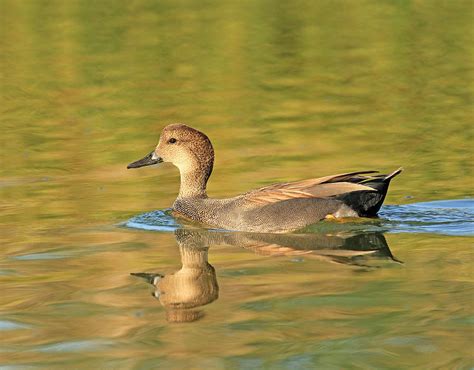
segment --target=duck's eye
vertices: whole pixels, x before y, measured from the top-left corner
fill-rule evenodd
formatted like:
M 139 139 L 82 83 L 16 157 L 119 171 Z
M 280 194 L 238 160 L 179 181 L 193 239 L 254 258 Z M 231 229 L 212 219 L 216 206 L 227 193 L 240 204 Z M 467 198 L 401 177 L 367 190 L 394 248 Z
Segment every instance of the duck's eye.
M 178 141 L 174 138 L 170 138 L 168 141 L 169 144 L 173 144 L 177 142 Z

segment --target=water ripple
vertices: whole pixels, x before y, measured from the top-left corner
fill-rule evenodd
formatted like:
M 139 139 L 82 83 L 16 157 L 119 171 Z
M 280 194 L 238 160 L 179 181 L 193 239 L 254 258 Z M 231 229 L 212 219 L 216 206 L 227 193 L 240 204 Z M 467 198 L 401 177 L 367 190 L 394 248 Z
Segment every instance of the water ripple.
M 49 344 L 37 348 L 38 351 L 43 352 L 73 352 L 94 351 L 101 350 L 105 346 L 109 345 L 110 343 L 106 341 L 102 340 L 79 340 L 77 341 L 66 341 L 57 343 Z
M 124 224 L 126 227 L 139 229 L 166 232 L 172 232 L 177 229 L 182 227 L 175 218 L 171 216 L 171 209 L 166 209 L 162 210 L 156 210 L 135 216 L 133 217 Z
M 474 199 L 462 199 L 460 200 L 448 200 L 418 203 L 403 205 L 389 205 L 383 207 L 380 216 L 383 221 L 382 225 L 387 227 L 389 232 L 426 233 L 433 233 L 447 235 L 467 236 L 474 235 Z
M 13 330 L 29 328 L 29 326 L 25 324 L 10 320 L 0 320 L 0 331 Z

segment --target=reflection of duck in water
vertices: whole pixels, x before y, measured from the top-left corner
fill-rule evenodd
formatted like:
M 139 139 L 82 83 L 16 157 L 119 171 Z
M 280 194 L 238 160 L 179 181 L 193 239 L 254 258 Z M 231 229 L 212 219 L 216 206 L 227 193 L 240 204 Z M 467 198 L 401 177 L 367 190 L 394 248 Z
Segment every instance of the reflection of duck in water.
M 203 316 L 202 312 L 193 309 L 210 303 L 217 299 L 219 290 L 214 267 L 208 263 L 208 246 L 201 236 L 186 230 L 176 230 L 175 234 L 181 257 L 182 268 L 176 272 L 168 275 L 141 273 L 132 273 L 132 275 L 144 278 L 155 287 L 154 295 L 166 309 L 167 320 L 171 322 L 191 322 L 197 320 Z
M 250 249 L 259 254 L 273 256 L 300 256 L 315 257 L 329 262 L 367 267 L 366 262 L 368 258 L 383 258 L 399 262 L 393 256 L 382 233 L 349 234 L 337 235 L 311 234 L 270 234 L 221 232 L 202 230 L 177 229 L 175 234 L 180 252 L 182 265 L 181 269 L 172 274 L 166 275 L 147 273 L 132 273 L 132 275 L 144 278 L 155 287 L 154 295 L 166 309 L 166 314 L 168 322 L 191 322 L 200 319 L 204 314 L 196 308 L 214 302 L 218 297 L 219 289 L 214 267 L 208 263 L 208 248 L 213 245 L 228 245 Z
M 329 262 L 343 264 L 364 266 L 364 261 L 369 257 L 386 258 L 394 261 L 399 262 L 392 254 L 390 250 L 383 234 L 379 232 L 357 234 L 351 233 L 323 234 L 316 233 L 300 234 L 267 234 L 245 233 L 222 233 L 222 240 L 227 244 L 239 246 L 253 250 L 258 254 L 276 256 L 276 255 L 297 256 L 305 255 L 311 258 L 315 258 Z

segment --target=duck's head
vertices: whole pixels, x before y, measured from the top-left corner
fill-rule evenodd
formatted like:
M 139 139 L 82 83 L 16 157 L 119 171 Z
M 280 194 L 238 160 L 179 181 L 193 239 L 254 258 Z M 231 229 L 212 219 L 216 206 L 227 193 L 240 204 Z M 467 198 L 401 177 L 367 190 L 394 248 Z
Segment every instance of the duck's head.
M 203 133 L 184 124 L 177 123 L 166 126 L 162 131 L 158 144 L 154 150 L 143 158 L 128 165 L 127 168 L 137 168 L 157 164 L 163 162 L 169 162 L 175 165 L 180 171 L 182 179 L 188 178 L 186 181 L 186 189 L 180 189 L 183 191 L 189 190 L 191 194 L 205 192 L 205 186 L 213 168 L 214 152 L 212 145 L 208 137 Z
M 166 126 L 162 131 L 157 147 L 153 151 L 143 158 L 128 165 L 127 168 L 137 168 L 145 166 L 154 165 L 163 162 L 169 162 L 178 167 L 181 171 L 185 171 L 191 168 L 200 168 L 203 164 L 206 167 L 212 166 L 214 157 L 214 151 L 211 143 L 208 137 L 203 133 L 184 124 L 177 123 Z

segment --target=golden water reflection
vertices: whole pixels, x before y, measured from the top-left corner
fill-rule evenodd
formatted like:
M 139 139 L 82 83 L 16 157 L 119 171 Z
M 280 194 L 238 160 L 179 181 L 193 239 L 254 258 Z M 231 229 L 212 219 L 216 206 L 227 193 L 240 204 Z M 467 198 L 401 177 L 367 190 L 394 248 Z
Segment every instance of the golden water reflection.
M 348 232 L 337 234 L 269 234 L 177 229 L 175 235 L 179 250 L 182 267 L 174 273 L 163 275 L 159 273 L 131 273 L 131 275 L 142 278 L 156 288 L 151 296 L 157 298 L 165 309 L 167 321 L 177 323 L 196 321 L 203 317 L 203 312 L 197 309 L 218 299 L 219 291 L 215 268 L 208 262 L 209 248 L 219 245 L 224 245 L 244 248 L 265 256 L 281 256 L 314 258 L 327 262 L 369 268 L 378 267 L 367 263 L 367 259 L 387 259 L 401 264 L 391 253 L 383 233 L 377 232 L 356 234 Z
M 98 369 L 194 368 L 215 369 L 362 368 L 471 368 L 472 354 L 472 237 L 443 235 L 443 221 L 436 223 L 437 233 L 390 232 L 384 235 L 401 264 L 363 256 L 336 255 L 332 246 L 307 254 L 305 247 L 289 254 L 289 244 L 243 236 L 237 245 L 212 245 L 206 258 L 215 269 L 220 297 L 207 305 L 188 309 L 206 314 L 188 325 L 169 325 L 159 303 L 148 295 L 146 285 L 129 272 L 157 271 L 167 276 L 177 270 L 180 253 L 173 235 L 126 229 L 116 226 L 136 215 L 171 206 L 177 194 L 179 172 L 170 166 L 131 173 L 124 166 L 155 143 L 164 124 L 182 121 L 198 128 L 210 136 L 216 151 L 215 169 L 208 188 L 211 197 L 228 197 L 268 184 L 365 169 L 386 171 L 403 165 L 406 171 L 392 183 L 386 205 L 463 198 L 472 196 L 472 95 L 472 1 L 240 1 L 70 0 L 27 1 L 0 0 L 0 192 L 2 252 L 0 256 L 0 367 Z M 207 283 L 211 299 L 217 291 Z M 335 238 L 335 245 L 348 243 Z

